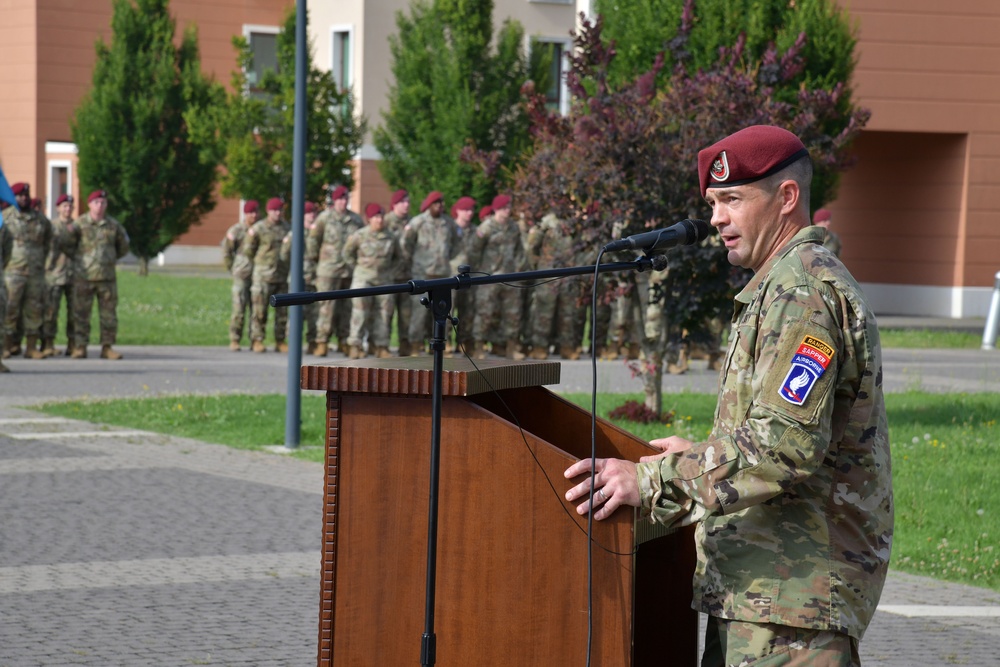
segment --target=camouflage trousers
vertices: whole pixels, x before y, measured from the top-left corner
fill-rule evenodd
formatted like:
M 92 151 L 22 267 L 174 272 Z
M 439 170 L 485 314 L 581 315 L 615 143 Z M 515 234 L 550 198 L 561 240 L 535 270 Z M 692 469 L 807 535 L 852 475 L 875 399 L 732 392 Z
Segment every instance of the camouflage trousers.
M 317 316 L 316 332 L 314 342 L 328 343 L 335 333 L 339 344 L 346 342 L 350 332 L 350 324 L 352 304 L 350 299 L 320 301 Z M 317 291 L 322 292 L 349 289 L 351 284 L 351 278 L 335 278 L 317 277 Z
M 476 295 L 474 289 L 465 289 L 453 291 L 453 314 L 457 313 L 459 320 L 459 326 L 457 330 L 457 343 L 466 347 L 467 351 L 471 354 L 474 341 L 475 313 L 475 305 Z
M 5 282 L 1 277 L 0 280 L 0 345 L 5 345 L 6 327 L 5 323 L 7 308 L 7 294 Z
M 252 316 L 250 330 L 251 341 L 264 341 L 266 334 L 266 327 L 270 308 L 269 300 L 272 295 L 286 293 L 288 289 L 288 283 L 255 283 L 251 284 L 251 294 Z M 286 338 L 287 323 L 288 315 L 286 307 L 274 308 L 274 337 L 276 342 L 284 342 Z
M 46 284 L 43 276 L 33 277 L 18 275 L 6 275 L 5 280 L 8 300 L 7 304 L 6 329 L 7 334 L 24 334 L 28 336 L 40 336 L 46 301 Z M 17 340 L 22 336 L 18 335 Z
M 313 342 L 317 340 L 317 332 L 318 318 L 320 306 L 320 302 L 313 302 L 313 303 L 302 306 L 303 323 L 305 331 L 306 341 Z M 317 289 L 315 282 L 305 282 L 303 286 L 303 291 L 316 293 Z
M 243 336 L 245 320 L 248 313 L 252 316 L 251 301 L 251 291 L 252 279 L 234 278 L 231 290 L 232 305 L 229 330 L 230 340 L 239 343 Z
M 858 640 L 842 633 L 778 625 L 736 621 L 709 616 L 706 630 L 705 647 L 701 667 L 860 667 Z
M 431 340 L 433 336 L 433 319 L 430 309 L 420 303 L 420 299 L 426 295 L 408 295 L 411 303 L 410 322 L 408 340 L 415 349 L 421 348 L 426 340 Z M 445 277 L 446 276 L 414 276 L 413 280 L 432 280 Z
M 380 295 L 371 297 L 356 298 L 351 300 L 352 306 L 350 325 L 350 333 L 347 341 L 348 345 L 362 347 L 364 336 L 367 332 L 371 346 L 388 348 L 390 340 L 390 325 L 392 316 L 394 295 Z M 368 283 L 360 284 L 356 283 L 351 285 L 351 289 L 373 286 Z
M 399 342 L 408 341 L 413 299 L 411 295 L 407 293 L 393 295 L 396 320 L 396 326 Z
M 95 281 L 77 280 L 74 285 L 74 309 L 73 313 L 75 332 L 74 347 L 83 348 L 89 343 L 93 303 L 96 297 L 98 307 L 101 345 L 113 345 L 116 341 L 118 323 L 116 310 L 118 301 L 117 284 L 115 280 L 105 281 Z
M 43 338 L 54 341 L 58 333 L 58 318 L 62 301 L 65 297 L 67 314 L 66 329 L 67 340 L 73 342 L 75 335 L 75 320 L 73 315 L 75 302 L 75 289 L 73 284 L 65 284 L 61 285 L 47 285 L 47 296 L 42 328 Z
M 547 350 L 550 344 L 575 348 L 580 347 L 582 340 L 582 333 L 579 329 L 578 324 L 584 316 L 581 311 L 585 311 L 586 305 L 580 303 L 583 292 L 581 281 L 572 279 L 558 280 L 537 285 L 531 292 L 531 306 L 529 318 L 530 340 L 533 347 Z
M 474 327 L 474 340 L 500 344 L 519 343 L 523 304 L 522 300 L 523 290 L 505 285 L 482 285 L 474 288 L 477 309 Z

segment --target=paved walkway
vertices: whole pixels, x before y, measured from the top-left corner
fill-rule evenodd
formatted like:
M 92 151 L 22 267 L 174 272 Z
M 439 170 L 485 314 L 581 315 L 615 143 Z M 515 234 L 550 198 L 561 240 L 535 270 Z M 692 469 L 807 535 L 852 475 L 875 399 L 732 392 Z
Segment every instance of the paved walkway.
M 0 667 L 75 665 L 310 665 L 316 662 L 322 466 L 277 455 L 243 452 L 191 440 L 49 417 L 25 408 L 41 401 L 84 396 L 126 396 L 217 391 L 284 392 L 286 379 L 285 355 L 236 353 L 206 348 L 124 348 L 125 361 L 9 360 L 14 373 L 0 377 L 0 621 Z M 865 666 L 1000 665 L 1000 593 L 893 573 L 861 651 Z M 1000 391 L 1000 353 L 973 351 L 888 351 L 886 355 L 886 384 L 893 391 L 917 386 L 934 391 Z M 638 386 L 621 362 L 600 362 L 599 386 L 604 390 L 634 390 Z M 688 375 L 665 379 L 668 390 L 713 390 L 715 376 L 697 363 Z M 564 365 L 561 390 L 590 390 L 590 365 L 582 361 Z M 487 656 L 482 664 L 503 664 L 499 657 Z

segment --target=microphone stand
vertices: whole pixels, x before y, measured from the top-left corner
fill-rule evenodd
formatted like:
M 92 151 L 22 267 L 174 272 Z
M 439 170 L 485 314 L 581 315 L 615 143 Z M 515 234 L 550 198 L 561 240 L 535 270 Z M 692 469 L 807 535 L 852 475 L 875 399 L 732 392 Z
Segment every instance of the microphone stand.
M 412 280 L 406 283 L 322 292 L 305 292 L 271 295 L 270 306 L 277 307 L 312 304 L 313 302 L 403 293 L 428 294 L 420 300 L 424 306 L 430 309 L 433 317 L 433 331 L 431 345 L 433 352 L 431 446 L 425 609 L 425 628 L 421 642 L 421 666 L 430 667 L 436 663 L 436 637 L 434 633 L 438 511 L 439 465 L 442 402 L 443 360 L 448 323 L 452 306 L 452 291 L 481 285 L 542 280 L 597 273 L 628 271 L 664 270 L 668 261 L 663 255 L 643 255 L 630 262 L 618 262 L 588 266 L 560 268 L 481 276 L 470 276 L 471 267 L 465 265 L 459 266 L 459 274 L 453 277 L 427 280 Z

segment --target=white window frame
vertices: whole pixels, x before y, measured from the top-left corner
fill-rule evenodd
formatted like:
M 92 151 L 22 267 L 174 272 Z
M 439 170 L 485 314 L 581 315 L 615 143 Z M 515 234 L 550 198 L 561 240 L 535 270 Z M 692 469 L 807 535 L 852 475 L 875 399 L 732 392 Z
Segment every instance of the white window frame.
M 357 78 L 355 74 L 356 58 L 356 48 L 355 30 L 353 24 L 335 24 L 330 27 L 330 71 L 341 90 L 347 90 L 353 92 L 354 83 Z M 337 47 L 338 35 L 346 33 L 349 41 L 348 60 L 346 68 L 341 67 L 340 56 L 340 51 Z M 348 82 L 337 81 L 338 75 L 346 69 Z
M 48 211 L 48 218 L 53 219 L 56 215 L 55 201 L 59 196 L 55 193 L 56 181 L 53 177 L 55 169 L 65 168 L 67 176 L 67 194 L 74 196 L 74 169 L 73 160 L 69 158 L 49 158 L 48 155 L 78 155 L 78 146 L 72 142 L 62 142 L 48 141 L 45 144 L 46 164 L 45 210 Z
M 569 55 L 573 47 L 572 39 L 565 37 L 550 37 L 535 35 L 529 38 L 529 50 L 533 43 L 560 44 L 562 47 L 562 53 L 559 84 L 560 90 L 559 113 L 564 116 L 568 115 L 570 108 L 570 97 L 566 80 L 566 75 L 569 70 Z
M 243 35 L 249 45 L 251 40 L 251 36 L 253 33 L 264 34 L 269 34 L 277 36 L 281 31 L 280 26 L 256 24 L 243 24 Z M 247 84 L 248 88 L 244 92 L 244 94 L 248 93 L 251 85 L 248 80 Z M 247 74 L 246 70 L 244 68 L 244 74 Z

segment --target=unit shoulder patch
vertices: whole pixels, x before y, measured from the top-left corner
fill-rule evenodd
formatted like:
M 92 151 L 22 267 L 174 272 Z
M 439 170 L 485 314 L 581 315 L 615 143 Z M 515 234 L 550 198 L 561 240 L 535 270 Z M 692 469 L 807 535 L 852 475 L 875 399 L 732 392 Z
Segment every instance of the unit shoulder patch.
M 834 349 L 827 343 L 816 337 L 807 335 L 803 339 L 791 360 L 789 370 L 779 389 L 780 396 L 789 403 L 800 406 L 804 404 L 813 387 L 826 371 L 835 353 Z

